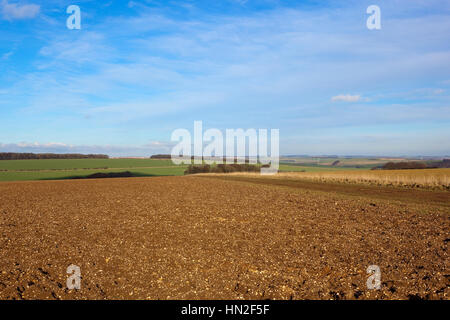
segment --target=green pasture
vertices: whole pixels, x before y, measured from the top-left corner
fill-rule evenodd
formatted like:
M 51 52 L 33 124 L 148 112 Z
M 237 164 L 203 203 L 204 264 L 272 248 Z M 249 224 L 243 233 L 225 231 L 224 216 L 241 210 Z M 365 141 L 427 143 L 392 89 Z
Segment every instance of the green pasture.
M 171 176 L 182 175 L 186 169 L 187 165 L 178 166 L 173 164 L 171 160 L 135 159 L 41 159 L 37 160 L 0 160 L 0 181 L 48 180 L 59 179 L 69 179 L 75 177 L 84 177 L 99 172 L 117 172 L 130 171 L 136 176 Z M 316 163 L 280 163 L 280 172 L 299 172 L 303 171 L 308 172 L 330 171 L 353 170 L 363 170 L 371 166 L 361 165 L 357 167 L 347 165 L 337 166 L 323 165 Z
M 83 177 L 100 172 L 117 172 L 130 171 L 135 176 L 169 176 L 182 175 L 188 166 L 177 166 L 173 164 L 171 160 L 130 159 L 41 159 L 37 160 L 4 160 L 0 161 L 0 181 L 48 180 L 61 179 L 70 179 L 76 177 Z
M 157 167 L 166 166 L 174 166 L 171 160 L 134 159 L 39 159 L 37 160 L 33 159 L 31 160 L 0 160 L 0 170 L 47 170 L 76 169 L 121 168 Z

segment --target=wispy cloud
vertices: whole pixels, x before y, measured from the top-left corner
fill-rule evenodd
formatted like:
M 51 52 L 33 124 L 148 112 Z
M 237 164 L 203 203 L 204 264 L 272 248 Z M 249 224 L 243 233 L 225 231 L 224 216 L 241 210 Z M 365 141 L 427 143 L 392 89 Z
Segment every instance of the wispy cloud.
M 332 102 L 356 102 L 361 101 L 361 97 L 360 95 L 340 94 L 342 95 L 333 96 L 331 99 Z
M 1 56 L 1 60 L 5 60 L 9 59 L 9 57 L 15 52 L 11 51 L 6 53 L 5 53 Z
M 173 142 L 151 141 L 147 143 L 139 146 L 128 145 L 130 146 L 104 145 L 75 145 L 56 142 L 45 143 L 33 142 L 32 143 L 28 142 L 10 143 L 6 144 L 0 143 L 0 152 L 21 152 L 44 153 L 84 153 L 82 154 L 91 153 L 100 153 L 112 156 L 148 156 L 159 153 L 169 153 L 174 144 Z
M 3 18 L 7 20 L 26 19 L 34 18 L 39 14 L 40 10 L 40 6 L 36 4 L 25 4 L 11 3 L 7 0 L 3 0 L 0 4 L 0 10 Z

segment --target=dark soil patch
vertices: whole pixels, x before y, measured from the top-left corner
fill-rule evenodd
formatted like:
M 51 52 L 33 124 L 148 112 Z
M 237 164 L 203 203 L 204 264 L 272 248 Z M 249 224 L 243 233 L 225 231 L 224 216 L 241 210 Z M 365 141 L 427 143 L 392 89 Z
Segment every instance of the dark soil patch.
M 133 173 L 129 171 L 124 171 L 126 172 L 100 172 L 92 174 L 85 176 L 72 176 L 64 178 L 66 179 L 91 179 L 110 178 L 118 178 L 133 177 L 138 176 L 133 174 Z

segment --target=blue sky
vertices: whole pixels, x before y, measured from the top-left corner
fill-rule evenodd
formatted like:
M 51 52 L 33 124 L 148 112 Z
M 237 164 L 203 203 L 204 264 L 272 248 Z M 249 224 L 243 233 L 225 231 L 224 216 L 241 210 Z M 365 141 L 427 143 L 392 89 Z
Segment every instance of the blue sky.
M 63 152 L 99 152 L 114 155 L 146 155 L 171 151 L 171 132 L 179 127 L 193 130 L 193 120 L 202 120 L 204 128 L 280 128 L 280 154 L 401 155 L 450 155 L 450 2 L 445 0 L 333 1 L 230 0 L 216 1 L 159 1 L 147 0 L 125 1 L 0 0 L 0 151 Z M 66 8 L 73 3 L 81 7 L 82 30 L 68 30 Z M 381 7 L 381 30 L 368 30 L 366 9 L 371 3 Z

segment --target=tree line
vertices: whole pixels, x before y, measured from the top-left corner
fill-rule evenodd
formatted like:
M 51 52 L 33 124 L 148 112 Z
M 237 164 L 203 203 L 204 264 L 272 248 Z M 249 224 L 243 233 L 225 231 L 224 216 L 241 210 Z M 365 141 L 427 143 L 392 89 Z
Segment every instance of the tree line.
M 109 157 L 108 155 L 100 154 L 65 154 L 43 153 L 22 153 L 4 152 L 0 152 L 0 160 L 15 160 L 38 159 L 108 159 Z
M 389 162 L 380 167 L 376 167 L 372 169 L 374 170 L 380 169 L 385 170 L 390 170 L 413 169 L 420 169 L 443 168 L 450 168 L 450 159 L 444 159 L 441 161 L 434 161 L 426 163 L 424 162 L 411 161 L 407 162 Z
M 269 165 L 262 165 L 244 164 L 240 164 L 234 163 L 236 164 L 220 164 L 211 166 L 207 164 L 201 165 L 191 165 L 185 170 L 184 174 L 186 175 L 190 174 L 203 173 L 221 173 L 244 172 L 261 172 L 261 168 L 266 168 L 271 166 Z

